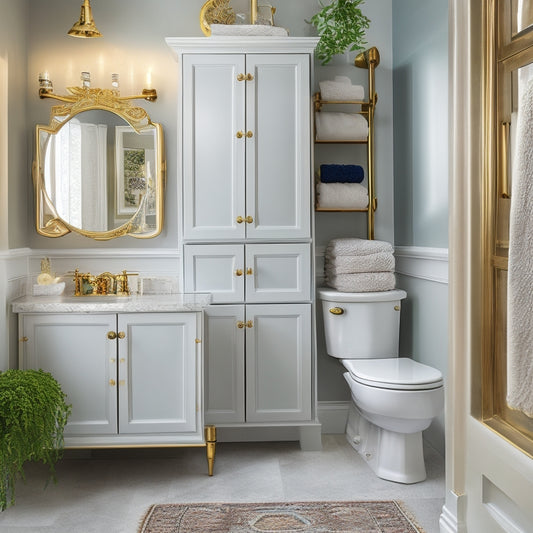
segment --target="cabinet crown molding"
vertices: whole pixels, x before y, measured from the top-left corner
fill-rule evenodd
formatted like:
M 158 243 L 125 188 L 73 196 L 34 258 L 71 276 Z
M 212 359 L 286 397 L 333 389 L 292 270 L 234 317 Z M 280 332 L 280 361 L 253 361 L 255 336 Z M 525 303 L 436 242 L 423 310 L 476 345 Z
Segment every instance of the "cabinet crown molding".
M 265 37 L 255 36 L 251 37 L 233 36 L 219 36 L 215 37 L 168 37 L 164 40 L 177 56 L 184 53 L 227 53 L 231 52 L 252 53 L 307 53 L 312 54 L 318 42 L 318 37 L 273 37 L 269 36 Z

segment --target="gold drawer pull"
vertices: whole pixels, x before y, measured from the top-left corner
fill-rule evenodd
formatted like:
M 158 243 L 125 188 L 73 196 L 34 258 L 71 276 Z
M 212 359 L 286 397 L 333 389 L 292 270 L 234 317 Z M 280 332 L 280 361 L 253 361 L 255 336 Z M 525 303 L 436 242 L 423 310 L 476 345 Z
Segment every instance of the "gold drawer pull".
M 239 225 L 240 224 L 244 222 L 244 218 L 242 216 L 238 216 L 236 219 L 236 221 Z
M 250 224 L 253 223 L 254 220 L 252 216 L 247 216 L 245 219 L 246 223 Z
M 238 321 L 236 325 L 237 325 L 237 328 L 242 329 L 245 327 L 245 323 L 242 321 Z
M 243 273 L 242 269 L 238 269 L 235 271 L 235 275 L 238 277 L 242 276 L 243 274 Z
M 343 308 L 337 307 L 332 307 L 334 308 L 330 308 L 329 311 L 332 314 L 337 315 L 341 315 L 345 312 Z
M 115 386 L 116 384 L 115 380 L 114 379 L 110 379 L 109 381 L 109 385 L 111 386 Z
M 107 338 L 111 340 L 113 340 L 117 338 L 117 336 L 116 332 L 112 331 L 109 331 L 107 334 Z
M 252 275 L 253 273 L 253 272 L 252 268 L 248 267 L 250 268 L 247 268 L 246 274 L 248 275 Z

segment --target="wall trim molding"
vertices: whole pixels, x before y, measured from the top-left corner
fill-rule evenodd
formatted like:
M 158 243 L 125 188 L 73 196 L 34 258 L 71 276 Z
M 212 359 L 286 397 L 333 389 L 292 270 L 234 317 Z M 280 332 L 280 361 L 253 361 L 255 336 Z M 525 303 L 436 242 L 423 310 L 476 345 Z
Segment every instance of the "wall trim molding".
M 322 434 L 344 434 L 346 426 L 350 404 L 350 401 L 319 401 L 317 404 L 317 416 L 322 426 Z
M 124 257 L 133 258 L 137 257 L 154 259 L 161 258 L 179 258 L 181 254 L 178 249 L 154 248 L 115 248 L 111 249 L 107 248 L 81 248 L 79 249 L 30 249 L 30 255 L 36 257 L 64 258 L 81 257 L 88 257 L 92 258 L 99 257 Z
M 446 498 L 446 502 L 442 509 L 439 522 L 440 529 L 441 533 L 466 533 L 466 529 L 462 519 L 464 516 L 466 500 L 466 495 L 464 494 L 459 495 L 452 491 L 449 491 Z
M 396 273 L 407 276 L 443 284 L 448 284 L 448 248 L 440 248 L 409 246 L 395 246 L 396 269 Z

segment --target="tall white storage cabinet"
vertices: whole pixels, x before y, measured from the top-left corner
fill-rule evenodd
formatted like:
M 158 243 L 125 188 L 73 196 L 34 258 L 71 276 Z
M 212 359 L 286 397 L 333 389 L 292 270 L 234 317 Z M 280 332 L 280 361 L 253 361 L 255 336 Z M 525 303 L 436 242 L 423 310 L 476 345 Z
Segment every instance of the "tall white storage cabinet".
M 320 449 L 320 425 L 316 419 L 316 374 L 313 309 L 314 290 L 312 213 L 311 88 L 313 53 L 317 40 L 313 38 L 238 37 L 208 38 L 170 38 L 166 41 L 176 54 L 180 72 L 179 125 L 179 153 L 182 202 L 181 224 L 184 292 L 211 292 L 213 305 L 206 309 L 205 341 L 205 419 L 222 430 L 221 437 L 245 439 L 249 429 L 267 441 L 274 434 L 296 435 L 304 449 Z

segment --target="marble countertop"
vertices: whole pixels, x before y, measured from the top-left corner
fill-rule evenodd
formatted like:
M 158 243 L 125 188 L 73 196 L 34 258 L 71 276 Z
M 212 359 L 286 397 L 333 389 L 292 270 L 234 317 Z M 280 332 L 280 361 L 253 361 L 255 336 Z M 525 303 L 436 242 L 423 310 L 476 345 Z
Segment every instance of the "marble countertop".
M 122 312 L 126 313 L 145 312 L 193 312 L 202 311 L 204 307 L 211 303 L 211 294 L 197 294 L 179 293 L 181 294 L 161 295 L 125 296 L 85 296 L 79 297 L 62 295 L 58 296 L 25 296 L 12 301 L 12 310 L 16 313 L 77 313 Z

